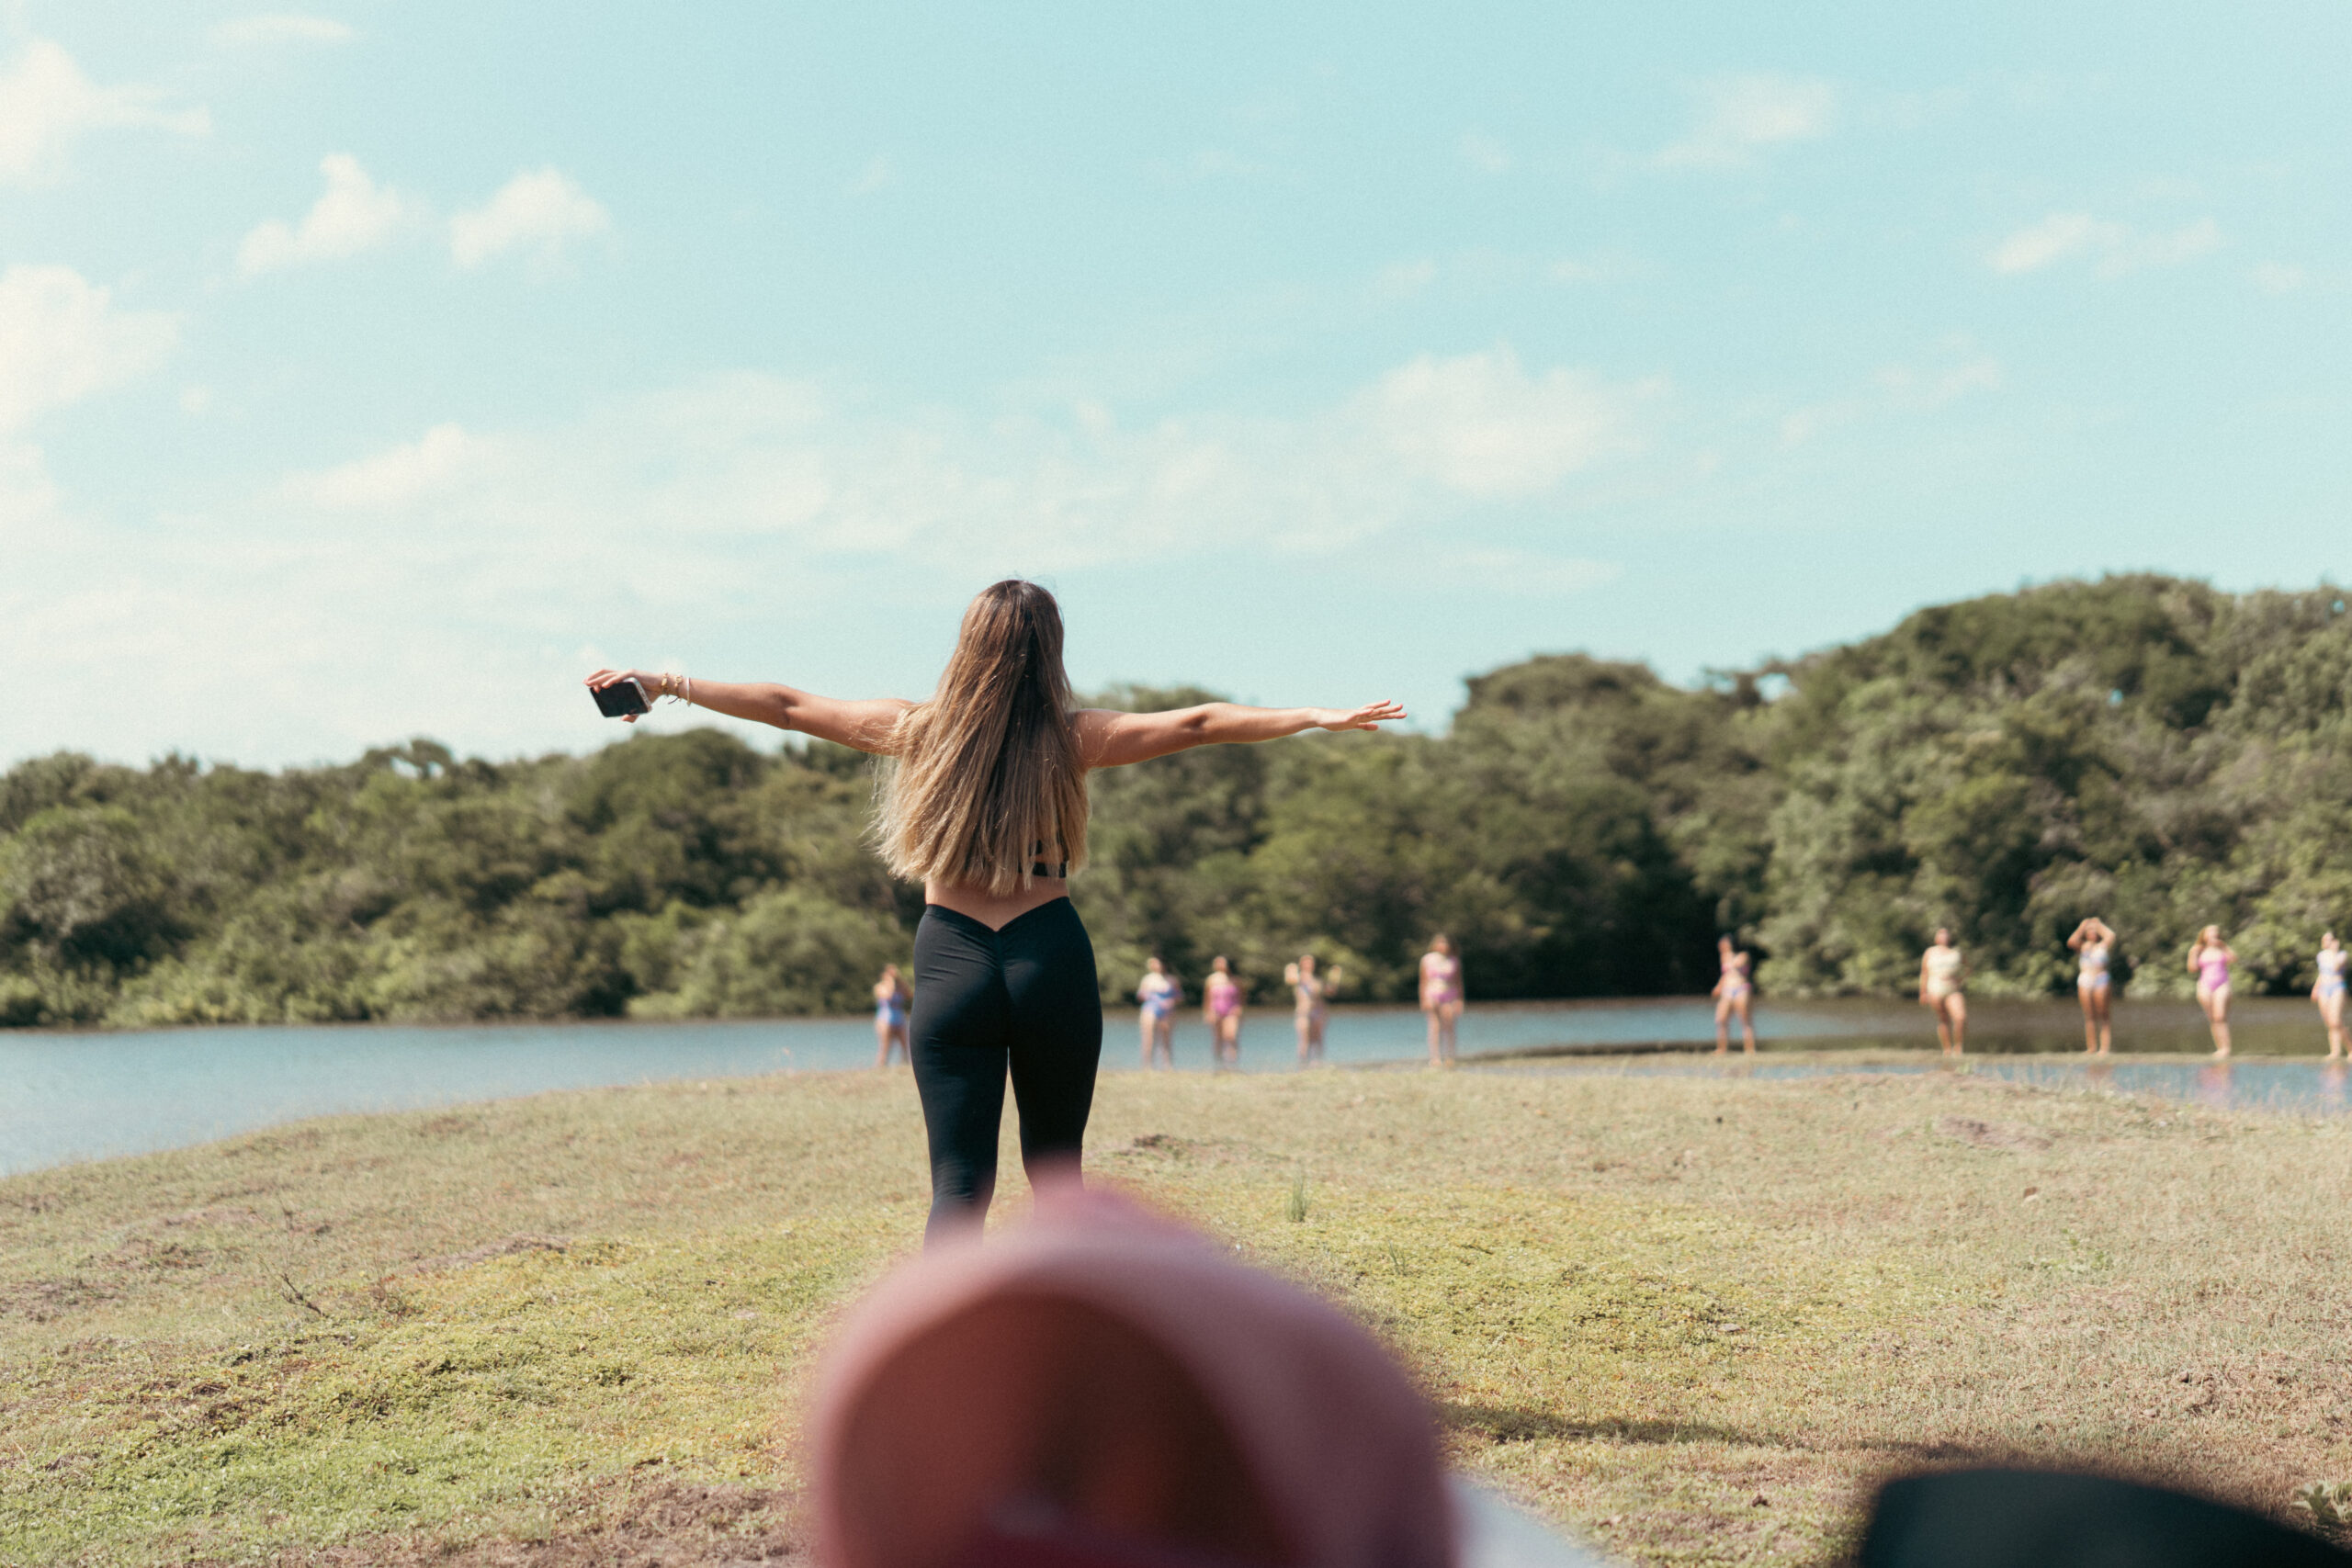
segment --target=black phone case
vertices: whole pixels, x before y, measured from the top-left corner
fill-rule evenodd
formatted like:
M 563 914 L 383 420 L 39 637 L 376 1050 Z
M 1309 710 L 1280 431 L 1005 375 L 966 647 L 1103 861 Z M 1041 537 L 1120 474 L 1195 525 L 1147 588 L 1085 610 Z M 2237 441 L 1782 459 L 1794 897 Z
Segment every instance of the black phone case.
M 619 717 L 649 712 L 650 708 L 639 683 L 633 680 L 625 680 L 606 687 L 594 690 L 592 694 L 601 713 L 607 717 Z

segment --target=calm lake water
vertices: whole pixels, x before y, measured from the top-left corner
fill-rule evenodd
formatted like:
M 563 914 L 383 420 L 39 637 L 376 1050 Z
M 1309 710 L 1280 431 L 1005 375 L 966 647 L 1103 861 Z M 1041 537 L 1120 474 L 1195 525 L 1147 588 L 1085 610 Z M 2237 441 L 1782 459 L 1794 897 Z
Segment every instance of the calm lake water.
M 568 1089 L 743 1075 L 867 1067 L 875 1052 L 871 1021 L 862 1019 L 731 1022 L 452 1026 L 245 1027 L 92 1033 L 0 1032 L 0 1173 L 192 1144 L 311 1115 L 417 1108 Z M 2118 1061 L 2094 1069 L 2063 1056 L 2080 1050 L 2079 1015 L 2069 1004 L 1981 1004 L 1973 1021 L 1971 1070 L 2036 1081 L 2166 1094 L 2220 1104 L 2323 1113 L 2345 1109 L 2345 1076 L 2316 1059 L 2325 1047 L 2314 1010 L 2305 1000 L 2256 999 L 2233 1009 L 2240 1059 L 2225 1073 L 2194 1061 L 2133 1059 L 2208 1052 L 2202 1020 L 2188 1004 L 2126 1003 L 2116 1008 Z M 1679 1058 L 1625 1060 L 1641 1050 L 1681 1051 L 1713 1041 L 1712 1006 L 1702 998 L 1476 1006 L 1461 1026 L 1463 1054 L 1524 1070 L 1754 1073 L 1766 1078 L 1854 1069 L 1838 1055 L 1865 1048 L 1932 1049 L 1932 1028 L 1921 1009 L 1878 1002 L 1770 1003 L 1758 1010 L 1766 1052 L 1753 1063 Z M 1338 1008 L 1327 1043 L 1332 1063 L 1359 1066 L 1413 1062 L 1426 1055 L 1423 1018 L 1409 1008 Z M 1244 1071 L 1295 1071 L 1295 1042 L 1286 1012 L 1254 1010 L 1242 1034 Z M 1121 1010 L 1107 1020 L 1105 1067 L 1132 1070 L 1138 1055 L 1133 1013 Z M 1180 1019 L 1175 1046 L 1180 1070 L 1206 1070 L 1207 1033 L 1195 1016 Z M 1914 1059 L 1869 1070 L 1936 1070 Z M 1806 1060 L 1774 1056 L 1801 1047 Z

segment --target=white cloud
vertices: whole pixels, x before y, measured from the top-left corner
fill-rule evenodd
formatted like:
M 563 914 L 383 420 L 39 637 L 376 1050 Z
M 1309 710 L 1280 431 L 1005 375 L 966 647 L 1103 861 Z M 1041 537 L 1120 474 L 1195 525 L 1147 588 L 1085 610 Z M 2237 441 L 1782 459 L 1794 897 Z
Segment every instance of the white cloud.
M 470 268 L 514 249 L 527 247 L 548 256 L 559 252 L 567 241 L 605 233 L 611 226 L 608 212 L 568 177 L 551 167 L 516 175 L 481 208 L 452 218 L 449 235 L 452 256 L 459 266 Z
M 2281 294 L 2300 290 L 2310 281 L 2308 271 L 2301 265 L 2274 262 L 2265 262 L 2253 268 L 2250 276 L 2257 287 L 2269 293 Z
M 869 160 L 849 185 L 848 189 L 852 195 L 870 195 L 896 183 L 898 175 L 894 162 L 888 154 L 878 153 Z
M 1506 348 L 1446 359 L 1424 356 L 1388 373 L 1361 400 L 1362 410 L 1386 446 L 1410 468 L 1468 495 L 1491 498 L 1535 494 L 1601 457 L 1627 453 L 1638 445 L 1632 416 L 1633 403 L 1652 389 L 1637 389 L 1632 395 L 1580 372 L 1557 368 L 1531 378 Z
M 1374 278 L 1372 290 L 1374 298 L 1385 300 L 1399 300 L 1411 298 L 1426 290 L 1439 277 L 1440 268 L 1434 258 L 1425 258 L 1398 262 L 1384 267 Z
M 0 665 L 42 672 L 15 735 L 137 757 L 177 745 L 265 762 L 350 753 L 388 738 L 424 732 L 485 749 L 593 745 L 611 738 L 578 691 L 580 644 L 619 636 L 662 647 L 756 646 L 808 680 L 917 682 L 928 668 L 844 663 L 859 616 L 957 604 L 976 583 L 1011 572 L 1057 575 L 1102 566 L 1358 573 L 1405 559 L 1447 586 L 1541 597 L 1587 592 L 1608 572 L 1556 536 L 1612 445 L 1629 445 L 1645 389 L 1518 362 L 1501 351 L 1421 361 L 1279 418 L 1200 413 L 1122 424 L 1115 408 L 1061 393 L 978 417 L 935 410 L 881 415 L 808 383 L 737 373 L 594 408 L 557 426 L 485 429 L 438 423 L 345 464 L 282 476 L 204 516 L 66 523 L 34 459 L 0 446 L 0 518 L 32 517 L 33 551 L 0 572 Z M 1515 508 L 1540 499 L 1545 538 Z M 209 700 L 225 688 L 244 698 L 230 711 Z
M 1940 368 L 1922 370 L 1904 366 L 1891 366 L 1880 371 L 1877 380 L 1898 406 L 1910 409 L 1937 409 L 1974 392 L 2000 390 L 2005 383 L 2001 366 L 1993 356 L 1978 354 Z
M 277 13 L 254 15 L 222 21 L 214 27 L 210 35 L 216 43 L 232 46 L 264 46 L 288 42 L 333 44 L 347 41 L 355 36 L 353 28 L 344 22 L 302 14 Z
M 484 457 L 484 443 L 468 436 L 456 423 L 443 423 L 425 432 L 419 441 L 313 474 L 289 476 L 285 488 L 292 500 L 332 511 L 381 511 L 413 502 L 450 485 Z
M 390 189 L 378 186 L 352 155 L 333 153 L 320 164 L 327 188 L 297 225 L 281 220 L 267 220 L 244 236 L 238 252 L 238 272 L 249 277 L 303 264 L 350 257 L 378 246 L 391 237 L 418 210 L 406 197 Z
M 92 131 L 127 128 L 155 128 L 183 135 L 204 135 L 211 126 L 205 108 L 168 108 L 160 90 L 132 84 L 101 87 L 84 74 L 70 54 L 52 40 L 34 39 L 0 72 L 0 180 L 28 184 L 55 175 L 74 142 Z
M 1620 572 L 1614 564 L 1584 558 L 1557 557 L 1518 548 L 1439 548 L 1416 558 L 1415 577 L 1432 585 L 1516 597 L 1555 597 L 1582 592 L 1612 581 Z
M 1995 272 L 2008 276 L 2023 275 L 2071 261 L 2090 261 L 2096 275 L 2108 278 L 2146 267 L 2178 265 L 2219 249 L 2223 240 L 2215 220 L 2206 217 L 2170 232 L 2143 233 L 2120 222 L 2076 211 L 2053 213 L 2007 236 L 1986 254 L 1986 265 Z
M 1508 171 L 1513 162 L 1508 146 L 1498 138 L 1485 132 L 1472 131 L 1462 136 L 1458 148 L 1464 160 L 1475 172 L 1490 176 L 1498 175 Z
M 68 267 L 17 265 L 0 274 L 0 432 L 20 428 L 47 410 L 62 407 L 143 374 L 159 365 L 177 343 L 178 317 L 164 312 L 116 310 L 108 289 L 90 284 Z
M 1667 168 L 1731 168 L 1749 164 L 1762 150 L 1819 138 L 1832 129 L 1838 106 L 1838 91 L 1831 83 L 1767 73 L 1753 73 L 1719 78 L 1702 85 L 1698 91 L 1701 111 L 1699 121 L 1682 139 L 1658 152 L 1654 162 Z

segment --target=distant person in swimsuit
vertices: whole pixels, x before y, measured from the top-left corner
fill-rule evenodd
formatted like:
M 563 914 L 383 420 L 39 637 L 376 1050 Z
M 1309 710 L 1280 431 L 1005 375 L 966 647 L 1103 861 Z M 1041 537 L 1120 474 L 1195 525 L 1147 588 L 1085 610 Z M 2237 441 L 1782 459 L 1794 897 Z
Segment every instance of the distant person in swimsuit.
M 2318 977 L 2312 995 L 2325 1022 L 2329 1043 L 2328 1060 L 2346 1060 L 2348 1052 L 2344 1016 L 2346 996 L 2346 960 L 2351 957 L 2332 931 L 2324 933 L 2317 958 Z
M 1939 1041 L 1945 1055 L 1957 1057 L 1963 1054 L 1966 1008 L 1963 991 L 1965 966 L 1962 952 L 1952 944 L 1949 928 L 1937 928 L 1933 943 L 1922 955 L 1919 993 L 1920 1003 L 1935 1012 Z
M 1329 998 L 1337 989 L 1342 975 L 1338 965 L 1318 976 L 1316 957 L 1309 952 L 1285 966 L 1284 977 L 1295 995 L 1295 1020 L 1298 1046 L 1298 1060 L 1301 1066 L 1323 1060 Z
M 1139 1003 L 1142 1065 L 1148 1069 L 1163 1061 L 1173 1069 L 1172 1042 L 1173 1014 L 1182 997 L 1181 983 L 1168 974 L 1160 957 L 1148 958 L 1147 972 L 1135 993 Z
M 1757 1047 L 1752 1018 L 1753 997 L 1752 955 L 1737 949 L 1731 936 L 1722 936 L 1718 941 L 1719 977 L 1711 994 L 1715 999 L 1716 1055 L 1728 1054 L 1728 1021 L 1736 1014 L 1740 1023 L 1745 1054 L 1755 1055 Z
M 2228 1058 L 2233 1051 L 2227 1014 L 2231 992 L 2231 967 L 2235 955 L 2222 940 L 2217 924 L 2204 927 L 2188 953 L 2187 967 L 2197 976 L 2196 993 L 2199 1003 L 2208 1019 L 2217 1058 Z
M 1446 934 L 1433 936 L 1430 948 L 1419 962 L 1419 1003 L 1428 1017 L 1429 1044 L 1432 1066 L 1451 1066 L 1456 1058 L 1456 1029 L 1465 1005 L 1465 994 L 1462 964 Z
M 1231 975 L 1228 960 L 1221 954 L 1214 958 L 1211 971 L 1204 985 L 1204 1021 L 1210 1028 L 1214 1066 L 1238 1068 L 1239 1038 L 1244 1001 L 1242 989 Z
M 908 1029 L 911 996 L 896 964 L 887 964 L 872 990 L 876 1007 L 876 1031 L 877 1041 L 876 1068 L 888 1066 L 894 1047 L 911 1063 Z
M 2086 1054 L 2103 1056 L 2111 1054 L 2111 1019 L 2112 978 L 2110 971 L 2115 933 L 2096 916 L 2083 919 L 2066 942 L 2079 956 L 2078 998 L 2083 1014 Z

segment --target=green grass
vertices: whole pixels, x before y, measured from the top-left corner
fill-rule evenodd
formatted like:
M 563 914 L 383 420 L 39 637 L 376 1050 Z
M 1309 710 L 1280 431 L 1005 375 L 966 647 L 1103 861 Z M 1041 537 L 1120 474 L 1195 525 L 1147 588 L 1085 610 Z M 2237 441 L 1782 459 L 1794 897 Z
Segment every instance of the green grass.
M 1652 1562 L 1831 1561 L 1849 1543 L 1869 1483 L 1890 1470 L 1976 1457 L 2086 1458 L 2194 1483 L 2286 1517 L 2304 1485 L 2352 1479 L 2352 1127 L 1928 1076 L 1783 1081 L 1466 1072 L 1103 1078 L 1090 1165 L 1345 1303 L 1413 1363 L 1442 1413 L 1458 1461 L 1627 1557 Z M 799 1382 L 833 1313 L 919 1238 L 925 1197 L 919 1119 L 904 1073 L 804 1077 L 568 1094 L 436 1113 L 332 1120 L 170 1154 L 72 1168 L 0 1181 L 0 1562 L 382 1562 L 518 1551 L 661 1517 L 684 1487 L 797 1488 Z

